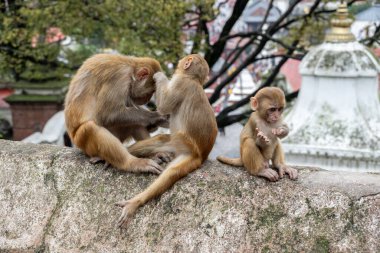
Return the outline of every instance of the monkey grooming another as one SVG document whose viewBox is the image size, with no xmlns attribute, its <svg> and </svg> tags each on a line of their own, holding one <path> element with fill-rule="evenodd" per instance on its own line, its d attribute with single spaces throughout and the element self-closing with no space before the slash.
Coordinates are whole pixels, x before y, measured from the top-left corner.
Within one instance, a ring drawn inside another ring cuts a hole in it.
<svg viewBox="0 0 380 253">
<path fill-rule="evenodd" d="M 142 172 L 161 173 L 162 169 L 156 162 L 150 159 L 141 159 L 130 154 L 121 143 L 132 136 L 136 141 L 150 137 L 148 129 L 157 124 L 164 123 L 165 119 L 158 113 L 142 109 L 137 106 L 148 102 L 155 91 L 155 84 L 153 78 L 153 74 L 161 70 L 159 62 L 150 58 L 139 58 L 120 55 L 98 54 L 86 60 L 72 79 L 69 88 L 65 101 L 65 118 L 67 131 L 73 143 L 87 155 L 91 157 L 90 161 L 103 159 L 108 163 L 121 170 L 131 172 Z"/>
<path fill-rule="evenodd" d="M 284 94 L 281 89 L 273 87 L 267 87 L 258 91 L 256 95 L 251 98 L 250 102 L 253 112 L 243 129 L 240 136 L 240 152 L 241 158 L 229 158 L 218 155 L 217 160 L 223 163 L 235 166 L 243 166 L 247 169 L 249 173 L 258 176 L 264 177 L 273 182 L 283 177 L 285 173 L 288 174 L 290 179 L 296 179 L 298 174 L 297 170 L 286 165 L 284 153 L 281 146 L 280 139 L 286 137 L 289 131 L 287 125 L 282 122 L 282 113 L 286 103 Z M 278 173 L 268 166 L 271 159 L 273 167 L 278 169 Z"/>
<path fill-rule="evenodd" d="M 180 60 L 171 81 L 161 72 L 155 74 L 154 78 L 156 81 L 156 99 L 158 110 L 163 115 L 170 114 L 170 135 L 160 135 L 136 143 L 127 149 L 134 155 L 145 157 L 160 152 L 175 152 L 176 158 L 168 164 L 167 168 L 163 172 L 147 189 L 129 200 L 118 202 L 116 205 L 123 208 L 117 226 L 125 228 L 138 208 L 153 198 L 158 196 L 167 190 L 177 181 L 200 167 L 202 163 L 206 160 L 214 144 L 217 133 L 217 125 L 213 110 L 202 87 L 208 77 L 209 69 L 207 62 L 198 54 L 187 56 Z"/>
</svg>

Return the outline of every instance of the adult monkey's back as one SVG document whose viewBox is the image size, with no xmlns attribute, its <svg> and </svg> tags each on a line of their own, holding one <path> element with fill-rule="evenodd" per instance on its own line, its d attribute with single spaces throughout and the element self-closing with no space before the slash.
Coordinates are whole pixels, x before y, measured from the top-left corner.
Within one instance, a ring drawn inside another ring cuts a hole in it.
<svg viewBox="0 0 380 253">
<path fill-rule="evenodd" d="M 68 133 L 73 143 L 91 157 L 99 157 L 120 170 L 132 172 L 146 172 L 161 173 L 161 168 L 154 160 L 137 158 L 129 153 L 121 143 L 131 136 L 136 140 L 141 140 L 149 137 L 147 127 L 158 123 L 164 119 L 157 112 L 153 112 L 139 108 L 138 106 L 147 103 L 155 91 L 155 86 L 153 78 L 153 74 L 161 70 L 159 62 L 150 58 L 139 58 L 120 55 L 98 54 L 85 61 L 71 81 L 65 103 L 65 120 Z"/>
</svg>

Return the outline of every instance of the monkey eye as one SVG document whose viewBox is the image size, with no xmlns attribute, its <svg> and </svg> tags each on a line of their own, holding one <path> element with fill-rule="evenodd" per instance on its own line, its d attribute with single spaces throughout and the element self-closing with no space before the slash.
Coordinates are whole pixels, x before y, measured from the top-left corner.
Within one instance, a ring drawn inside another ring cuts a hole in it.
<svg viewBox="0 0 380 253">
<path fill-rule="evenodd" d="M 282 107 L 281 107 L 277 109 L 279 110 L 278 111 L 281 113 L 282 112 L 284 108 Z"/>
<path fill-rule="evenodd" d="M 269 110 L 270 112 L 274 112 L 278 109 L 274 107 L 272 108 L 270 108 Z"/>
</svg>

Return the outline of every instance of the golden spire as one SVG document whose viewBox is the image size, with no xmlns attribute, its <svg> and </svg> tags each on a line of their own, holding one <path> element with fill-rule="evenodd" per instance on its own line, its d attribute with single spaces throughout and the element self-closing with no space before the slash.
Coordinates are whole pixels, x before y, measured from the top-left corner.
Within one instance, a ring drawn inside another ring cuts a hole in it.
<svg viewBox="0 0 380 253">
<path fill-rule="evenodd" d="M 342 3 L 340 3 L 336 12 L 335 17 L 332 18 L 331 23 L 331 28 L 330 32 L 326 35 L 325 40 L 327 42 L 351 42 L 356 40 L 355 37 L 350 30 L 351 24 L 353 23 L 353 19 L 349 17 L 348 12 L 346 1 Z"/>
</svg>

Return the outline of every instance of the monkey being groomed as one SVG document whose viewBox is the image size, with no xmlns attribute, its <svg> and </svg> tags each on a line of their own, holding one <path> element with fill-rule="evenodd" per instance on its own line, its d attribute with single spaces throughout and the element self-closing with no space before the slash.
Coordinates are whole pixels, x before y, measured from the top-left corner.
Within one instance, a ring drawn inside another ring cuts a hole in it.
<svg viewBox="0 0 380 253">
<path fill-rule="evenodd" d="M 159 135 L 136 143 L 128 148 L 129 152 L 134 155 L 140 157 L 149 157 L 156 154 L 164 153 L 175 153 L 175 159 L 171 161 L 161 175 L 144 191 L 129 200 L 118 202 L 117 206 L 122 207 L 122 213 L 118 222 L 118 227 L 126 227 L 128 223 L 138 208 L 153 198 L 158 196 L 167 190 L 177 181 L 200 167 L 202 163 L 206 160 L 214 144 L 217 133 L 217 125 L 213 110 L 203 89 L 203 85 L 208 77 L 209 69 L 207 62 L 199 55 L 189 55 L 179 61 L 179 63 L 170 82 L 163 73 L 159 72 L 154 75 L 156 82 L 156 96 L 157 108 L 160 113 L 164 115 L 170 114 L 170 135 Z"/>
<path fill-rule="evenodd" d="M 253 111 L 247 123 L 242 130 L 240 137 L 240 158 L 229 158 L 218 155 L 217 160 L 223 163 L 235 166 L 243 166 L 247 169 L 249 173 L 258 176 L 264 177 L 271 181 L 276 181 L 280 178 L 283 178 L 284 174 L 288 174 L 290 179 L 296 179 L 298 175 L 297 170 L 286 165 L 284 153 L 281 146 L 280 139 L 286 137 L 289 131 L 287 125 L 282 122 L 282 113 L 286 103 L 284 94 L 281 89 L 273 87 L 267 87 L 260 90 L 255 96 L 251 98 L 251 107 Z M 278 172 L 270 168 L 270 160 L 272 165 Z"/>
<path fill-rule="evenodd" d="M 136 141 L 150 138 L 149 130 L 161 124 L 167 123 L 167 119 L 156 112 L 143 109 L 139 107 L 150 100 L 155 90 L 155 84 L 153 78 L 154 73 L 161 71 L 159 62 L 150 58 L 143 58 L 106 54 L 98 54 L 86 60 L 72 79 L 65 101 L 65 119 L 68 134 L 72 142 L 86 154 L 95 160 L 101 159 L 123 171 L 161 173 L 162 169 L 158 163 L 150 159 L 138 158 L 130 154 L 121 143 L 132 136 Z"/>
</svg>

